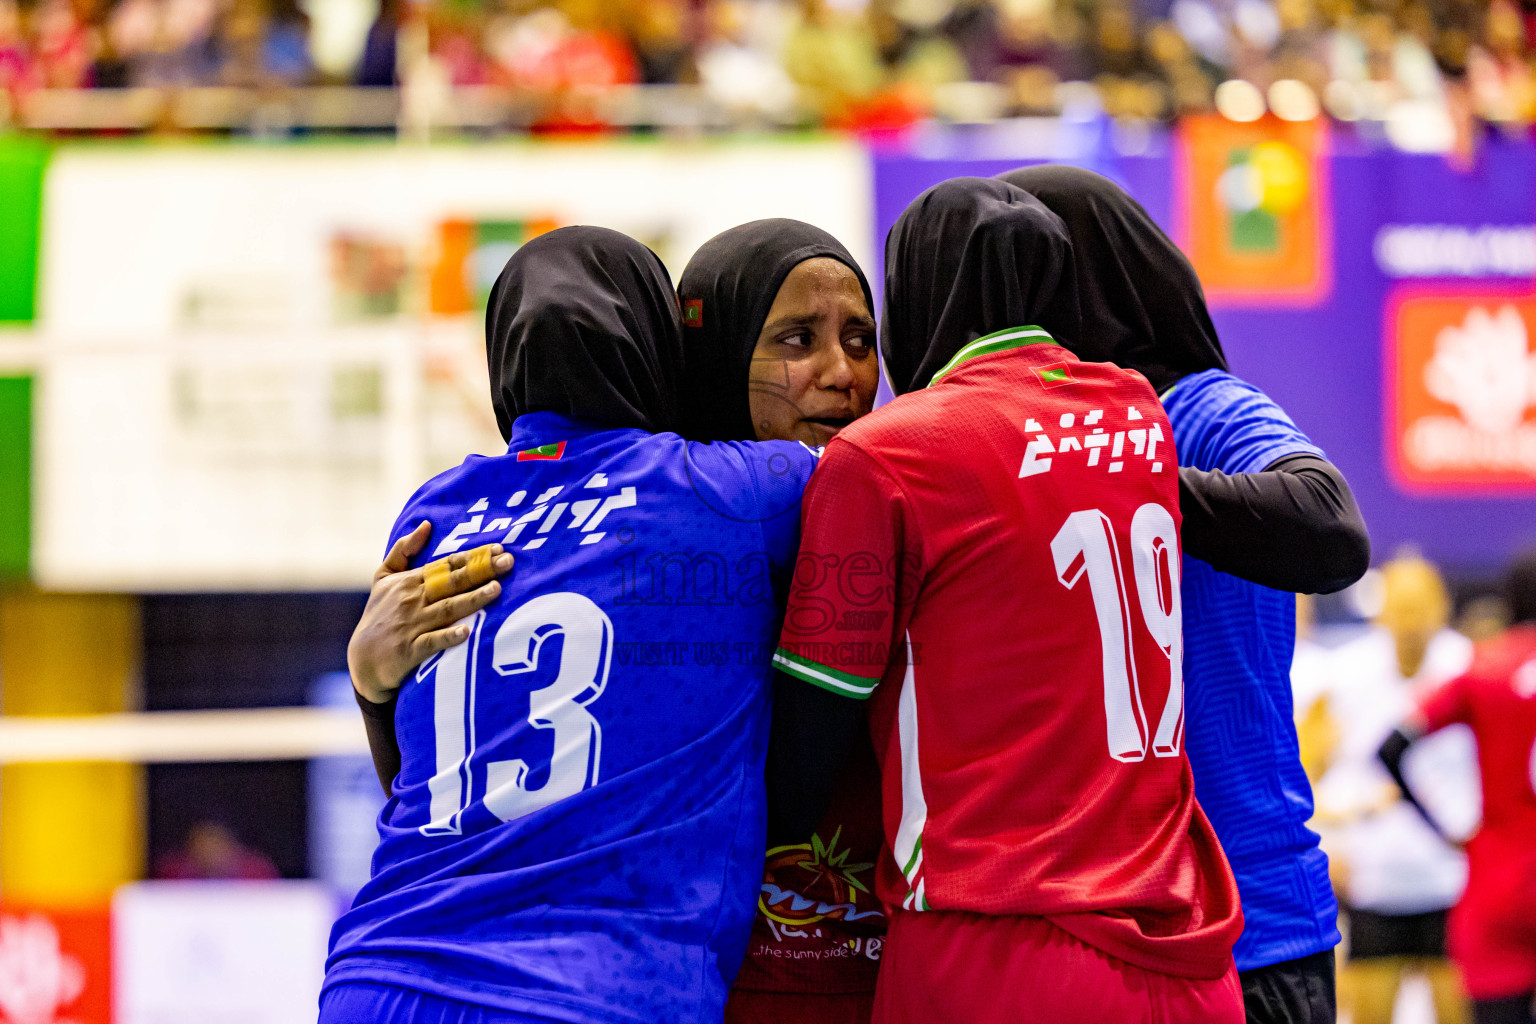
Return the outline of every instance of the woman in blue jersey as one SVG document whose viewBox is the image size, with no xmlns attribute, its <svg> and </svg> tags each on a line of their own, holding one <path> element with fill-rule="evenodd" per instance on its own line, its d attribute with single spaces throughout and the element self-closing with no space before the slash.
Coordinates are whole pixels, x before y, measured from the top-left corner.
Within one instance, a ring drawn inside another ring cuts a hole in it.
<svg viewBox="0 0 1536 1024">
<path fill-rule="evenodd" d="M 1186 742 L 1199 800 L 1215 828 L 1237 878 L 1247 926 L 1234 951 L 1252 1024 L 1318 1024 L 1336 1019 L 1332 949 L 1338 941 L 1337 908 L 1317 836 L 1305 826 L 1313 811 L 1310 787 L 1301 766 L 1292 715 L 1289 668 L 1294 645 L 1294 592 L 1332 592 L 1360 578 L 1369 564 L 1369 540 L 1345 480 L 1274 402 L 1255 387 L 1230 374 L 1194 268 L 1130 195 L 1105 178 L 1077 168 L 1044 165 L 1010 172 L 1000 178 L 1033 194 L 1065 222 L 1072 238 L 1080 292 L 1082 336 L 1064 343 L 1083 359 L 1109 361 L 1143 373 L 1162 397 L 1178 451 L 1185 559 L 1182 578 L 1186 695 Z"/>
<path fill-rule="evenodd" d="M 425 520 L 432 539 L 412 561 L 455 554 L 492 541 L 516 556 L 518 573 L 464 623 L 469 638 L 424 663 L 392 700 L 401 763 L 380 821 L 373 876 L 333 932 L 321 1007 L 321 1024 L 389 1020 L 557 1022 L 717 1022 L 750 932 L 766 837 L 764 784 L 769 672 L 763 660 L 736 654 L 770 649 L 798 531 L 798 502 L 816 453 L 799 443 L 695 445 L 680 438 L 682 346 L 677 303 L 664 267 L 645 246 L 605 228 L 565 228 L 530 242 L 512 257 L 492 293 L 486 319 L 493 406 L 509 447 L 506 455 L 471 458 L 423 486 L 407 505 L 391 536 L 403 539 Z M 412 573 L 416 589 L 427 590 L 435 573 Z"/>
<path fill-rule="evenodd" d="M 683 433 L 699 441 L 800 440 L 818 446 L 872 407 L 879 380 L 872 301 L 864 274 L 846 248 L 821 229 L 798 221 L 771 218 L 734 227 L 706 242 L 690 261 L 678 284 L 684 325 Z M 870 1018 L 885 916 L 869 885 L 881 838 L 873 751 L 861 732 L 832 802 L 821 817 L 804 814 L 794 793 L 770 786 L 772 831 L 762 897 L 748 953 L 725 1012 L 727 1024 L 789 1019 L 817 1024 L 862 1024 Z M 381 781 L 387 792 L 401 764 L 389 694 L 429 654 L 460 641 L 452 624 L 496 595 L 499 584 L 485 581 L 509 568 L 511 557 L 495 545 L 474 560 L 464 551 L 445 558 L 438 592 L 430 595 L 420 569 L 408 569 L 409 561 L 429 540 L 425 525 L 401 540 L 377 574 L 367 610 L 349 646 L 349 659 Z M 797 693 L 779 702 L 781 730 Z M 840 748 L 828 760 L 844 763 Z"/>
</svg>

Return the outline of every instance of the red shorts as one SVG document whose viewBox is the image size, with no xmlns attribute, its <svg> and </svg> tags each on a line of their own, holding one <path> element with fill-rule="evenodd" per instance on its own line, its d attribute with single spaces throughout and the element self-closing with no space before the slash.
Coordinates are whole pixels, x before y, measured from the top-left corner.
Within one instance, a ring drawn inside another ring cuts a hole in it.
<svg viewBox="0 0 1536 1024">
<path fill-rule="evenodd" d="M 1526 913 L 1522 901 L 1510 901 L 1498 906 L 1474 898 L 1465 899 L 1450 912 L 1447 937 L 1450 955 L 1460 971 L 1467 993 L 1474 999 L 1498 999 L 1526 994 L 1536 989 L 1536 920 Z"/>
<path fill-rule="evenodd" d="M 884 949 L 875 1002 L 875 1024 L 1011 1024 L 1075 1022 L 1091 1024 L 1243 1024 L 1246 1015 L 1235 965 L 1224 977 L 1209 981 L 1155 973 L 1117 959 L 1081 942 L 1043 918 L 1017 916 L 999 917 L 953 912 L 899 912 L 893 915 Z"/>
<path fill-rule="evenodd" d="M 871 1024 L 874 993 L 833 994 L 787 993 L 747 990 L 732 988 L 725 1011 L 725 1024 Z"/>
</svg>

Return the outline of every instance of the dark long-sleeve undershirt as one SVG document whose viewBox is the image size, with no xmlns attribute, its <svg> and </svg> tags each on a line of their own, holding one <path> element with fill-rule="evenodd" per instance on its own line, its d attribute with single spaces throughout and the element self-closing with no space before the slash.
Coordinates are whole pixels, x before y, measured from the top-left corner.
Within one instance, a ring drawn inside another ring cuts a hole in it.
<svg viewBox="0 0 1536 1024">
<path fill-rule="evenodd" d="M 398 701 L 398 693 L 388 701 L 377 703 L 368 700 L 354 689 L 354 694 L 362 713 L 371 756 L 380 782 L 386 796 L 392 795 L 391 784 L 401 768 L 401 753 L 395 731 L 395 718 Z"/>
<path fill-rule="evenodd" d="M 768 799 L 768 849 L 808 841 L 825 813 L 850 751 L 857 746 L 860 732 L 866 728 L 865 703 L 833 693 L 775 671 L 773 712 L 767 763 Z"/>
<path fill-rule="evenodd" d="M 1179 470 L 1183 552 L 1208 563 L 1216 569 L 1274 589 L 1303 593 L 1332 593 L 1357 581 L 1369 567 L 1370 544 L 1363 518 L 1343 477 L 1332 464 L 1312 454 L 1286 456 L 1258 473 L 1234 474 L 1185 468 Z"/>
</svg>

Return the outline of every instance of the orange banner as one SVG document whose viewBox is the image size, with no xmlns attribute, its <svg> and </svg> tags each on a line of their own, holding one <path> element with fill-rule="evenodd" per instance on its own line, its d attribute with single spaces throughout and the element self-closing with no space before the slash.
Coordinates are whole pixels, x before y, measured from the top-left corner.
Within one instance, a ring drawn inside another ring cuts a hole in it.
<svg viewBox="0 0 1536 1024">
<path fill-rule="evenodd" d="M 1180 125 L 1180 225 L 1185 246 L 1212 304 L 1241 304 L 1249 302 L 1313 304 L 1325 298 L 1331 285 L 1327 163 L 1327 130 L 1322 122 L 1286 122 L 1271 118 L 1246 124 L 1212 116 L 1185 119 Z"/>
</svg>

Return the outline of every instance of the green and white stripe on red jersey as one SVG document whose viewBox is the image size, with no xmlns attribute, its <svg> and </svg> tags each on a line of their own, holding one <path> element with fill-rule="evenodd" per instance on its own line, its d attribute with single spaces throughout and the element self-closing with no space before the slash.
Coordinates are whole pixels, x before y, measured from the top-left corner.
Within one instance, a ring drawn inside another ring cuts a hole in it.
<svg viewBox="0 0 1536 1024">
<path fill-rule="evenodd" d="M 974 340 L 963 347 L 934 375 L 927 387 L 933 387 L 948 373 L 961 363 L 969 359 L 1020 347 L 1030 344 L 1054 344 L 1055 340 L 1051 334 L 1038 326 L 1029 325 L 1001 330 Z"/>
<path fill-rule="evenodd" d="M 821 664 L 781 647 L 774 652 L 773 662 L 776 668 L 801 680 L 838 694 L 862 700 L 871 697 L 880 677 L 868 678 L 841 671 Z"/>
<path fill-rule="evenodd" d="M 892 846 L 893 855 L 907 883 L 908 893 L 902 903 L 904 910 L 931 910 L 926 897 L 923 846 L 923 833 L 926 826 L 927 808 L 919 764 L 917 710 L 915 690 L 915 676 L 909 633 L 906 638 L 907 650 L 907 665 L 899 698 L 897 724 L 901 761 L 902 815 Z"/>
</svg>

